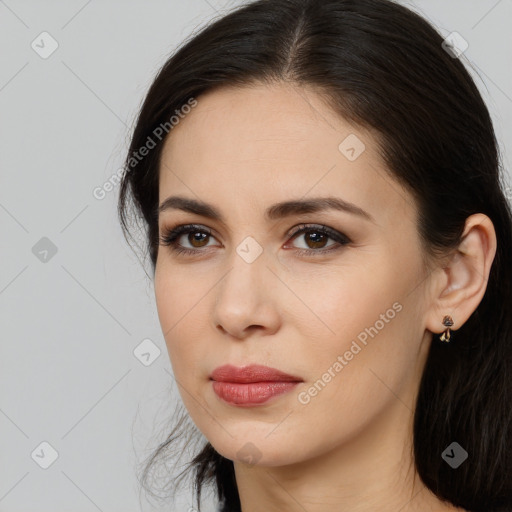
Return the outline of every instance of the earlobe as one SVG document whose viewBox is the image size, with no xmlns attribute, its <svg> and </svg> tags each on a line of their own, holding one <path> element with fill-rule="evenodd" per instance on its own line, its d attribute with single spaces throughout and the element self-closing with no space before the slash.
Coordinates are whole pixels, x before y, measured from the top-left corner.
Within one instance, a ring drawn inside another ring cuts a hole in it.
<svg viewBox="0 0 512 512">
<path fill-rule="evenodd" d="M 488 216 L 478 213 L 467 217 L 461 243 L 448 262 L 443 266 L 444 276 L 436 290 L 434 286 L 433 306 L 428 314 L 427 329 L 435 333 L 443 332 L 448 342 L 451 327 L 448 323 L 452 322 L 453 330 L 460 328 L 477 308 L 485 293 L 492 263 L 494 259 L 497 244 L 495 231 L 492 222 Z M 447 315 L 451 319 L 446 319 Z"/>
</svg>

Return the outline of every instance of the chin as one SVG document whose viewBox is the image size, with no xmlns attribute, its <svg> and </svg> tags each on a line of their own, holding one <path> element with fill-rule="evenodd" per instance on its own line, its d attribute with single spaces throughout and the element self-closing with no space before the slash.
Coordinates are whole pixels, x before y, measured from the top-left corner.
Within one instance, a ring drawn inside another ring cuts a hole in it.
<svg viewBox="0 0 512 512">
<path fill-rule="evenodd" d="M 272 440 L 268 439 L 257 440 L 254 436 L 248 435 L 246 436 L 235 436 L 233 439 L 228 436 L 218 443 L 210 441 L 212 445 L 219 454 L 228 459 L 243 465 L 266 467 L 283 466 L 302 461 L 295 447 L 296 443 L 289 439 L 286 444 L 282 439 L 277 437 Z"/>
</svg>

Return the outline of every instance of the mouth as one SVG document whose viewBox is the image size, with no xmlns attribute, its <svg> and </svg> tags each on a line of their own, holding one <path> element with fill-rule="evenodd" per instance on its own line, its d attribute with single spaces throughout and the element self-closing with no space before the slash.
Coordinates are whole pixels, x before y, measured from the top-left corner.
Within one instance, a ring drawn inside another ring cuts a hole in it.
<svg viewBox="0 0 512 512">
<path fill-rule="evenodd" d="M 247 407 L 257 406 L 267 402 L 271 399 L 290 391 L 304 380 L 299 377 L 288 374 L 274 368 L 260 365 L 253 365 L 242 367 L 236 367 L 232 365 L 225 365 L 215 369 L 210 376 L 214 392 L 223 401 L 232 405 Z"/>
</svg>

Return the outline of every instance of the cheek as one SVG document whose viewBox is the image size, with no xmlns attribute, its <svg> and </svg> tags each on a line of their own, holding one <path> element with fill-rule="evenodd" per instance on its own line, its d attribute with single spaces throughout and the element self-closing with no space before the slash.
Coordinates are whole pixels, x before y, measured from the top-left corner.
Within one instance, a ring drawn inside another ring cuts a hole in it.
<svg viewBox="0 0 512 512">
<path fill-rule="evenodd" d="M 379 274 L 375 272 L 369 272 L 367 268 L 360 268 L 353 266 L 349 268 L 333 269 L 329 272 L 323 271 L 306 279 L 296 279 L 288 284 L 298 299 L 288 302 L 295 312 L 296 317 L 301 319 L 301 327 L 306 329 L 309 334 L 314 334 L 314 338 L 325 347 L 339 345 L 344 340 L 350 343 L 351 339 L 372 326 L 380 319 L 380 315 L 385 313 L 393 304 L 399 296 L 396 284 L 390 282 L 389 273 L 383 268 Z M 394 310 L 387 316 L 393 316 Z"/>
<path fill-rule="evenodd" d="M 392 289 L 386 279 L 377 282 L 375 278 L 367 279 L 361 274 L 360 278 L 352 280 L 341 279 L 337 284 L 326 287 L 323 297 L 308 295 L 310 308 L 318 313 L 319 320 L 311 314 L 312 321 L 301 320 L 301 332 L 302 350 L 298 350 L 296 358 L 304 368 L 307 381 L 299 391 L 295 400 L 297 413 L 296 434 L 283 430 L 283 439 L 288 435 L 310 435 L 312 430 L 319 429 L 324 440 L 317 439 L 318 443 L 330 442 L 333 446 L 341 440 L 349 437 L 369 423 L 383 410 L 397 401 L 395 394 L 402 397 L 404 387 L 408 381 L 411 365 L 409 361 L 414 356 L 414 348 L 405 335 L 408 327 L 407 306 L 396 299 L 400 297 L 399 290 Z M 317 418 L 324 418 L 320 425 Z"/>
<path fill-rule="evenodd" d="M 297 281 L 294 290 L 303 301 L 297 301 L 294 306 L 303 347 L 301 365 L 307 365 L 306 372 L 310 381 L 333 381 L 328 386 L 332 389 L 342 385 L 345 389 L 340 396 L 365 394 L 365 389 L 374 389 L 377 379 L 376 375 L 386 378 L 390 386 L 402 382 L 409 368 L 408 361 L 414 354 L 414 347 L 405 334 L 408 330 L 406 305 L 401 302 L 404 294 L 400 291 L 405 285 L 393 278 L 393 274 L 383 264 L 380 271 L 368 272 L 361 268 L 318 277 L 309 281 L 315 283 L 315 288 L 307 287 Z M 330 379 L 329 371 L 337 377 Z"/>
<path fill-rule="evenodd" d="M 157 268 L 154 281 L 156 305 L 162 333 L 164 337 L 175 376 L 179 380 L 185 379 L 190 380 L 193 376 L 194 368 L 200 368 L 201 356 L 203 352 L 201 344 L 201 332 L 204 338 L 204 326 L 197 319 L 206 317 L 206 301 L 201 299 L 207 293 L 208 287 L 201 291 L 196 288 L 189 278 L 184 278 L 182 273 L 180 277 L 176 271 L 163 270 Z"/>
</svg>

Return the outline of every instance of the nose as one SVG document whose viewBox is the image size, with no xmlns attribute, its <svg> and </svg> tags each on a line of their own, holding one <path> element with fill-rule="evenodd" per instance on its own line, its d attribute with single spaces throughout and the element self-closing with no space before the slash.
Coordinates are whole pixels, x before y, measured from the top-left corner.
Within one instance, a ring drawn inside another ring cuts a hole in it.
<svg viewBox="0 0 512 512">
<path fill-rule="evenodd" d="M 280 281 L 267 265 L 266 259 L 262 253 L 256 260 L 249 262 L 235 252 L 228 270 L 213 291 L 216 295 L 213 308 L 213 319 L 216 329 L 237 339 L 244 339 L 249 336 L 255 331 L 262 331 L 262 335 L 274 334 L 279 327 L 280 317 L 278 303 L 278 294 Z"/>
</svg>

